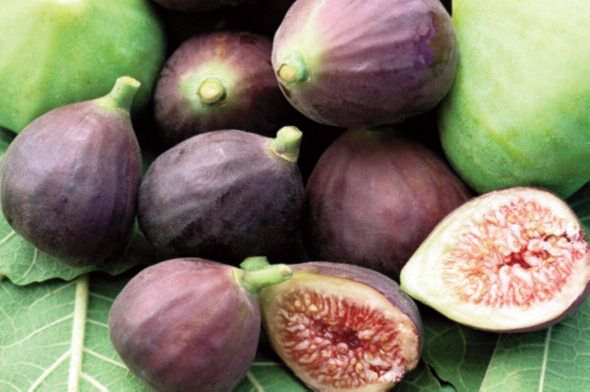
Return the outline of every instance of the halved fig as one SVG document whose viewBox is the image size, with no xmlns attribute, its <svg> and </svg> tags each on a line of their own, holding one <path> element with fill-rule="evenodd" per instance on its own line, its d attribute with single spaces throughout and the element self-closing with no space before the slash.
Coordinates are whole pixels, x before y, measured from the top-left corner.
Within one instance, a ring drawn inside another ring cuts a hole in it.
<svg viewBox="0 0 590 392">
<path fill-rule="evenodd" d="M 281 284 L 263 289 L 260 296 L 263 324 L 266 333 L 273 348 L 300 380 L 315 391 L 385 391 L 390 389 L 418 364 L 421 351 L 423 331 L 420 316 L 414 302 L 400 290 L 398 284 L 380 273 L 357 266 L 327 262 L 310 262 L 290 266 L 294 272 L 291 279 Z"/>
<path fill-rule="evenodd" d="M 244 262 L 246 266 L 257 264 L 257 269 L 244 270 L 208 260 L 195 258 L 165 260 L 143 270 L 128 283 L 115 299 L 109 315 L 109 327 L 111 340 L 116 350 L 129 369 L 146 384 L 159 391 L 193 391 L 224 392 L 232 390 L 245 375 L 255 357 L 260 331 L 260 311 L 256 295 L 262 287 L 289 279 L 292 271 L 284 264 L 270 265 L 261 257 Z"/>
<path fill-rule="evenodd" d="M 556 323 L 576 308 L 588 294 L 590 267 L 589 251 L 584 232 L 576 216 L 560 198 L 544 190 L 525 187 L 516 187 L 488 193 L 466 203 L 446 217 L 422 244 L 401 271 L 401 287 L 412 297 L 432 307 L 451 319 L 471 327 L 489 331 L 518 332 L 540 329 Z"/>
</svg>

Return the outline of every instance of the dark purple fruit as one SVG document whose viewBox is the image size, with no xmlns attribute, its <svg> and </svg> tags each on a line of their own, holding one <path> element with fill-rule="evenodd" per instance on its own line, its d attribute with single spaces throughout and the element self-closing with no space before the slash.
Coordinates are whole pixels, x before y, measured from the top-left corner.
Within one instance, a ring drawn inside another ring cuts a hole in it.
<svg viewBox="0 0 590 392">
<path fill-rule="evenodd" d="M 226 262 L 238 262 L 251 254 L 265 254 L 272 258 L 286 257 L 292 259 L 291 249 L 297 238 L 304 196 L 304 191 L 301 176 L 296 164 L 302 132 L 293 127 L 284 127 L 278 133 L 276 138 L 272 139 L 255 134 L 234 130 L 217 131 L 195 136 L 175 146 L 158 157 L 148 170 L 140 188 L 138 215 L 140 227 L 150 241 L 170 255 L 179 256 L 198 256 Z"/>
<path fill-rule="evenodd" d="M 244 32 L 230 32 L 224 31 L 195 36 L 181 45 L 166 63 L 158 81 L 154 98 L 155 117 L 160 138 L 166 145 L 171 146 L 194 135 L 205 132 L 224 129 L 239 129 L 269 136 L 274 134 L 278 128 L 293 116 L 293 110 L 281 94 L 270 63 L 271 41 L 266 37 Z"/>
<path fill-rule="evenodd" d="M 343 2 L 339 0 L 297 0 L 289 10 L 275 36 L 272 57 L 273 66 L 284 93 L 296 109 L 317 122 L 342 127 L 365 127 L 398 122 L 408 117 L 431 109 L 440 101 L 450 88 L 454 77 L 457 61 L 455 32 L 448 13 L 439 0 L 357 0 Z"/>
<path fill-rule="evenodd" d="M 259 306 L 256 295 L 262 287 L 284 281 L 290 277 L 292 271 L 285 265 L 266 266 L 254 271 L 247 271 L 204 259 L 189 258 L 168 260 L 144 269 L 127 284 L 115 300 L 109 314 L 109 327 L 111 340 L 116 350 L 128 368 L 146 384 L 158 391 L 193 391 L 222 392 L 231 391 L 245 375 L 256 354 L 261 322 Z"/>
<path fill-rule="evenodd" d="M 248 0 L 152 0 L 156 3 L 166 8 L 186 12 L 200 12 L 218 9 L 227 6 L 237 5 Z"/>
<path fill-rule="evenodd" d="M 129 77 L 118 78 L 112 91 L 102 98 L 64 106 L 46 113 L 27 126 L 10 145 L 5 155 L 0 173 L 0 195 L 3 213 L 12 228 L 39 249 L 73 266 L 97 265 L 114 259 L 122 255 L 130 237 L 136 209 L 136 201 L 141 175 L 141 159 L 139 147 L 130 119 L 129 110 L 135 94 L 139 87 L 139 82 Z"/>
<path fill-rule="evenodd" d="M 423 331 L 420 315 L 414 302 L 401 291 L 397 283 L 377 272 L 353 265 L 323 262 L 312 262 L 292 265 L 293 277 L 284 283 L 263 289 L 260 298 L 264 330 L 273 348 L 298 378 L 315 391 L 388 391 L 419 363 L 423 339 Z"/>
<path fill-rule="evenodd" d="M 318 162 L 307 184 L 304 235 L 306 248 L 313 260 L 334 260 L 351 263 L 378 270 L 392 277 L 397 277 L 402 266 L 438 222 L 450 212 L 468 199 L 470 192 L 440 157 L 425 147 L 392 130 L 377 132 L 360 129 L 354 129 L 346 132 L 327 149 Z"/>
</svg>

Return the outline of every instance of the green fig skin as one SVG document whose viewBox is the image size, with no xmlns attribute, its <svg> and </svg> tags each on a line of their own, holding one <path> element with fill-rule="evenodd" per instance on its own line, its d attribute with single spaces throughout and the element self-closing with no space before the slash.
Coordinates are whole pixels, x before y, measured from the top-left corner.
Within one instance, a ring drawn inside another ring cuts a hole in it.
<svg viewBox="0 0 590 392">
<path fill-rule="evenodd" d="M 283 257 L 290 259 L 294 256 L 289 254 L 297 239 L 304 196 L 304 190 L 300 172 L 294 160 L 289 161 L 272 152 L 270 146 L 273 139 L 238 130 L 225 130 L 209 132 L 189 138 L 160 155 L 149 168 L 140 187 L 138 206 L 138 219 L 141 229 L 152 243 L 171 257 L 198 256 L 235 264 L 251 254 L 264 254 L 273 259 Z"/>
<path fill-rule="evenodd" d="M 167 61 L 158 80 L 154 96 L 154 112 L 158 136 L 165 146 L 170 147 L 197 134 L 220 129 L 238 129 L 270 136 L 274 134 L 279 127 L 293 117 L 294 111 L 283 97 L 276 80 L 270 61 L 272 43 L 269 39 L 261 35 L 244 32 L 220 31 L 196 36 L 183 43 Z"/>
<path fill-rule="evenodd" d="M 429 110 L 439 102 L 451 87 L 457 62 L 455 35 L 449 14 L 438 0 L 403 0 L 349 1 L 344 3 L 339 0 L 297 0 L 288 11 L 274 38 L 272 60 L 274 69 L 284 94 L 294 107 L 316 122 L 341 127 L 367 127 L 400 122 L 409 117 Z"/>
<path fill-rule="evenodd" d="M 128 368 L 146 384 L 158 391 L 173 392 L 205 391 L 210 392 L 230 392 L 245 376 L 256 354 L 261 325 L 258 298 L 242 285 L 243 273 L 240 269 L 209 260 L 194 258 L 166 260 L 144 269 L 127 284 L 114 301 L 109 314 L 109 328 L 112 344 Z M 285 265 L 284 270 L 280 270 L 278 276 L 263 279 L 263 283 L 255 282 L 254 287 L 277 283 L 289 277 L 290 271 Z M 268 267 L 279 271 L 279 265 Z"/>
<path fill-rule="evenodd" d="M 94 100 L 68 105 L 52 110 L 29 124 L 11 143 L 3 159 L 0 171 L 0 197 L 3 214 L 12 228 L 40 250 L 49 254 L 72 266 L 100 265 L 122 256 L 130 238 L 136 210 L 136 201 L 141 175 L 141 162 L 140 149 L 132 127 L 129 112 L 132 96 L 140 84 L 129 78 L 122 78 L 126 88 L 131 89 L 118 96 L 119 100 L 108 96 Z"/>
<path fill-rule="evenodd" d="M 584 163 L 590 160 L 590 82 L 587 65 L 590 61 L 590 48 L 580 37 L 590 36 L 590 3 L 583 0 L 555 2 L 550 0 L 489 2 L 457 0 L 453 2 L 453 19 L 462 53 L 455 84 L 443 104 L 439 120 L 441 142 L 448 159 L 459 175 L 478 193 L 514 186 L 530 185 L 549 189 L 566 198 L 590 180 L 590 166 Z"/>
<path fill-rule="evenodd" d="M 352 129 L 345 132 L 322 154 L 307 183 L 303 230 L 304 244 L 311 258 L 318 260 L 337 260 L 377 270 L 392 278 L 397 278 L 402 267 L 438 222 L 470 197 L 469 190 L 440 157 L 428 148 L 391 129 L 377 132 L 364 129 Z"/>
<path fill-rule="evenodd" d="M 148 0 L 71 0 L 67 1 L 51 0 L 37 1 L 1 0 L 0 32 L 3 42 L 0 48 L 0 56 L 3 60 L 0 66 L 0 125 L 18 133 L 31 121 L 50 110 L 68 104 L 92 99 L 108 93 L 114 80 L 121 75 L 130 75 L 143 84 L 134 104 L 134 112 L 141 110 L 149 101 L 156 78 L 164 61 L 165 51 L 165 38 L 163 29 Z"/>
</svg>

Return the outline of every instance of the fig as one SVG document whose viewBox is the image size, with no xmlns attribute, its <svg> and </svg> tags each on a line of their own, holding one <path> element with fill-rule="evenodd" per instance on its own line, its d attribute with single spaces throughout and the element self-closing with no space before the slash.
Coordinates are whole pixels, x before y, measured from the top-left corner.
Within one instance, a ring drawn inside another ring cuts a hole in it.
<svg viewBox="0 0 590 392">
<path fill-rule="evenodd" d="M 541 329 L 556 323 L 576 308 L 588 294 L 590 274 L 590 261 L 585 234 L 577 218 L 564 201 L 546 190 L 524 187 L 516 187 L 491 192 L 473 199 L 451 213 L 438 225 L 410 259 L 401 272 L 401 287 L 405 292 L 451 319 L 477 329 L 501 332 L 523 332 Z"/>
<path fill-rule="evenodd" d="M 129 110 L 140 83 L 131 77 L 120 77 L 109 94 L 101 98 L 68 105 L 55 109 L 39 117 L 18 134 L 7 150 L 0 169 L 0 196 L 2 211 L 8 223 L 14 230 L 39 249 L 70 265 L 81 266 L 102 264 L 121 256 L 130 238 L 136 210 L 136 201 L 141 175 L 141 159 L 139 146 L 130 119 Z"/>
<path fill-rule="evenodd" d="M 245 375 L 255 357 L 261 325 L 260 309 L 256 295 L 262 287 L 287 280 L 292 274 L 288 266 L 277 264 L 250 271 L 199 258 L 184 258 L 167 260 L 146 268 L 128 282 L 116 298 L 109 313 L 109 328 L 112 344 L 127 367 L 143 382 L 158 391 L 191 391 L 224 392 L 231 391 Z"/>
<path fill-rule="evenodd" d="M 134 111 L 140 110 L 147 104 L 165 56 L 165 39 L 162 27 L 147 0 L 52 0 L 36 1 L 4 0 L 2 4 L 2 17 L 0 21 L 0 34 L 2 41 L 0 56 L 3 60 L 0 66 L 0 125 L 18 133 L 31 121 L 50 110 L 68 104 L 92 99 L 107 94 L 114 80 L 121 75 L 129 75 L 141 82 L 142 86 L 134 103 Z"/>
<path fill-rule="evenodd" d="M 292 109 L 281 93 L 277 83 L 270 63 L 271 41 L 266 37 L 251 33 L 222 31 L 198 35 L 184 42 L 173 54 L 166 63 L 158 81 L 154 97 L 154 112 L 159 136 L 166 146 L 171 146 L 197 134 L 213 130 L 238 129 L 263 134 L 270 137 L 287 120 Z"/>
<path fill-rule="evenodd" d="M 388 391 L 408 372 L 417 366 L 420 356 L 423 339 L 423 329 L 419 313 L 414 302 L 401 291 L 397 283 L 378 272 L 357 266 L 328 262 L 309 262 L 290 266 L 293 271 L 292 279 L 278 285 L 264 288 L 259 296 L 264 330 L 274 350 L 301 381 L 315 391 Z"/>
<path fill-rule="evenodd" d="M 340 127 L 367 127 L 400 122 L 406 118 L 433 108 L 449 90 L 453 81 L 457 60 L 455 34 L 449 15 L 439 0 L 382 0 L 364 1 L 360 0 L 343 2 L 339 0 L 297 0 L 288 11 L 274 38 L 272 60 L 274 69 L 283 91 L 292 105 L 305 115 L 317 122 Z"/>
<path fill-rule="evenodd" d="M 275 139 L 237 130 L 223 130 L 206 133 L 189 138 L 160 155 L 149 168 L 140 187 L 138 206 L 138 219 L 141 229 L 152 243 L 170 256 L 198 256 L 234 264 L 251 254 L 264 254 L 274 258 L 292 258 L 291 250 L 297 241 L 304 196 L 304 190 L 300 172 L 296 164 L 302 134 L 296 127 L 285 127 L 279 130 Z"/>
<path fill-rule="evenodd" d="M 590 180 L 590 166 L 582 163 L 590 160 L 590 82 L 587 65 L 590 61 L 590 46 L 578 37 L 590 37 L 590 2 L 581 0 L 552 1 L 548 0 L 510 0 L 495 2 L 456 0 L 453 4 L 453 18 L 461 51 L 461 61 L 458 68 L 456 82 L 442 108 L 439 122 L 441 142 L 447 157 L 458 174 L 479 194 L 502 188 L 527 185 L 549 189 L 565 199 Z"/>
<path fill-rule="evenodd" d="M 371 131 L 364 129 L 351 129 L 342 134 L 322 155 L 307 182 L 303 232 L 306 249 L 313 260 L 335 260 L 359 265 L 380 271 L 393 278 L 397 278 L 403 265 L 440 220 L 470 197 L 468 189 L 439 156 L 424 146 L 412 140 L 395 130 Z"/>
</svg>

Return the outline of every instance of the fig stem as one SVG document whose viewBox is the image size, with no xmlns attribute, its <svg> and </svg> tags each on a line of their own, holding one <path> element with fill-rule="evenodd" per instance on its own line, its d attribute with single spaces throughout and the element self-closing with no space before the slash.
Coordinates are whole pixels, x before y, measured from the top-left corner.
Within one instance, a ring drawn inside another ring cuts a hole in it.
<svg viewBox="0 0 590 392">
<path fill-rule="evenodd" d="M 109 94 L 99 99 L 100 104 L 104 107 L 111 108 L 118 108 L 126 111 L 130 111 L 135 95 L 142 84 L 137 80 L 128 76 L 124 76 L 117 79 L 113 88 Z"/>
<path fill-rule="evenodd" d="M 225 100 L 227 93 L 222 81 L 216 78 L 210 77 L 203 80 L 199 86 L 197 94 L 202 103 L 208 105 L 212 105 L 220 102 Z"/>
<path fill-rule="evenodd" d="M 240 274 L 237 278 L 240 285 L 248 292 L 254 294 L 259 294 L 261 290 L 265 287 L 283 282 L 291 278 L 292 274 L 292 270 L 285 264 L 276 264 L 255 270 L 237 270 Z"/>
<path fill-rule="evenodd" d="M 298 83 L 307 80 L 309 74 L 305 58 L 301 52 L 295 51 L 286 56 L 282 63 L 278 66 L 277 75 L 278 77 L 283 83 L 288 84 Z"/>
<path fill-rule="evenodd" d="M 270 149 L 274 154 L 287 161 L 292 163 L 296 163 L 299 157 L 301 140 L 303 134 L 296 126 L 284 126 L 277 133 L 276 138 L 271 141 L 270 145 Z"/>
<path fill-rule="evenodd" d="M 249 257 L 244 260 L 240 265 L 240 268 L 246 270 L 250 271 L 254 271 L 262 269 L 270 265 L 270 264 L 267 257 L 263 256 L 252 256 L 254 257 Z"/>
</svg>

